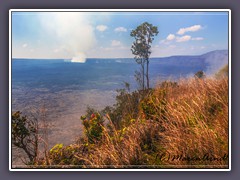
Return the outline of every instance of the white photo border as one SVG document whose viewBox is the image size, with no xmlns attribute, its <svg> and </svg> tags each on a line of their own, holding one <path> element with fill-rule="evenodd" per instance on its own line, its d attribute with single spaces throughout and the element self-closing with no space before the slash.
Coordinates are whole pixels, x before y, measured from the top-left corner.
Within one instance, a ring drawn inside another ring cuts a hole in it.
<svg viewBox="0 0 240 180">
<path fill-rule="evenodd" d="M 231 171 L 231 9 L 10 9 L 9 12 L 9 171 Z M 64 169 L 63 168 L 57 169 L 53 169 L 21 168 L 12 168 L 12 151 L 11 132 L 11 128 L 12 94 L 12 55 L 12 12 L 228 12 L 228 53 L 229 75 L 228 86 L 229 100 L 229 108 L 228 117 L 229 123 L 228 121 L 229 127 L 228 138 L 229 142 L 228 146 L 229 152 L 229 161 L 228 168 L 218 168 L 216 169 L 212 168 L 208 169 L 206 168 L 202 169 L 192 168 L 180 168 L 176 169 L 172 168 L 166 169 L 164 168 L 160 169 L 126 169 L 128 168 L 122 169 L 105 169 L 101 168 L 97 169 L 98 168 L 88 169 L 72 169 L 68 168 Z"/>
</svg>

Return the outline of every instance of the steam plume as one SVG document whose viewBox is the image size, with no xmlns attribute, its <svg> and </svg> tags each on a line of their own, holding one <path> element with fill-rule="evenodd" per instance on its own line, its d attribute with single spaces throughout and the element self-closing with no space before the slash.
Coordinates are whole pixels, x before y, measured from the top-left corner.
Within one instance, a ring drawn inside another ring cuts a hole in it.
<svg viewBox="0 0 240 180">
<path fill-rule="evenodd" d="M 94 44 L 95 42 L 94 29 L 89 22 L 87 16 L 80 12 L 50 12 L 52 13 L 47 13 L 47 16 L 40 16 L 42 21 L 43 25 L 46 29 L 52 36 L 52 37 L 58 44 L 58 45 L 68 53 L 70 57 L 72 57 L 71 61 L 73 62 L 77 62 L 84 63 L 86 60 L 86 51 L 90 49 Z"/>
</svg>

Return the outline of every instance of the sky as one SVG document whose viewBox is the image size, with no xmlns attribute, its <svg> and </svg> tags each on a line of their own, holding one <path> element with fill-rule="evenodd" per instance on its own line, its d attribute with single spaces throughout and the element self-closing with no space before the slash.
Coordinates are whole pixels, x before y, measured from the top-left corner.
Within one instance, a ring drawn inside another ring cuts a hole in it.
<svg viewBox="0 0 240 180">
<path fill-rule="evenodd" d="M 158 27 L 159 34 L 154 39 L 151 49 L 151 57 L 164 57 L 178 55 L 199 55 L 210 51 L 217 50 L 228 49 L 228 12 L 128 12 L 123 12 L 12 12 L 12 58 L 19 58 L 44 59 L 70 59 L 74 62 L 84 62 L 86 58 L 133 58 L 131 51 L 131 46 L 134 40 L 130 35 L 131 31 L 144 22 L 147 22 Z"/>
</svg>

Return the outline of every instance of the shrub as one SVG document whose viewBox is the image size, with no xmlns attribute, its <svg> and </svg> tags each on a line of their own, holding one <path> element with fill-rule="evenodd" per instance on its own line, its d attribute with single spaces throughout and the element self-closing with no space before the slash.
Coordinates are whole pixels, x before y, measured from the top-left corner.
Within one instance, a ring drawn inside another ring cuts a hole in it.
<svg viewBox="0 0 240 180">
<path fill-rule="evenodd" d="M 38 155 L 38 146 L 39 142 L 38 133 L 38 123 L 37 119 L 31 119 L 26 117 L 28 116 L 22 116 L 20 111 L 18 111 L 12 114 L 12 123 L 11 130 L 12 140 L 12 144 L 21 149 L 26 153 L 28 157 L 30 162 L 27 163 L 29 164 L 34 164 Z"/>
<path fill-rule="evenodd" d="M 91 114 L 90 118 L 88 118 L 85 116 L 83 116 L 81 117 L 82 123 L 84 127 L 84 132 L 90 143 L 95 143 L 96 141 L 100 141 L 102 136 L 103 128 L 104 124 L 104 120 L 102 116 L 97 112 Z"/>
<path fill-rule="evenodd" d="M 201 79 L 206 77 L 206 76 L 203 71 L 199 71 L 195 73 L 194 77 L 197 78 Z"/>
</svg>

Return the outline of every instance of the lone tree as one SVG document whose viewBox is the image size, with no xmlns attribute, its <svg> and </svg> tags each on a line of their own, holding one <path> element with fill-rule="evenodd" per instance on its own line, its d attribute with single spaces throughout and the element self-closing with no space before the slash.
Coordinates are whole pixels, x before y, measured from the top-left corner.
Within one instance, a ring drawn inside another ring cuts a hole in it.
<svg viewBox="0 0 240 180">
<path fill-rule="evenodd" d="M 154 41 L 154 36 L 155 36 L 159 33 L 157 27 L 152 25 L 147 22 L 145 22 L 140 25 L 134 30 L 132 30 L 130 35 L 135 38 L 135 40 L 132 45 L 131 50 L 137 63 L 141 65 L 141 71 L 136 73 L 135 77 L 142 87 L 142 91 L 143 90 L 147 87 L 148 90 L 149 86 L 149 59 L 151 52 L 151 46 L 153 39 Z M 146 78 L 146 82 L 147 86 L 145 86 L 145 76 Z M 146 65 L 146 69 L 145 67 Z"/>
</svg>

